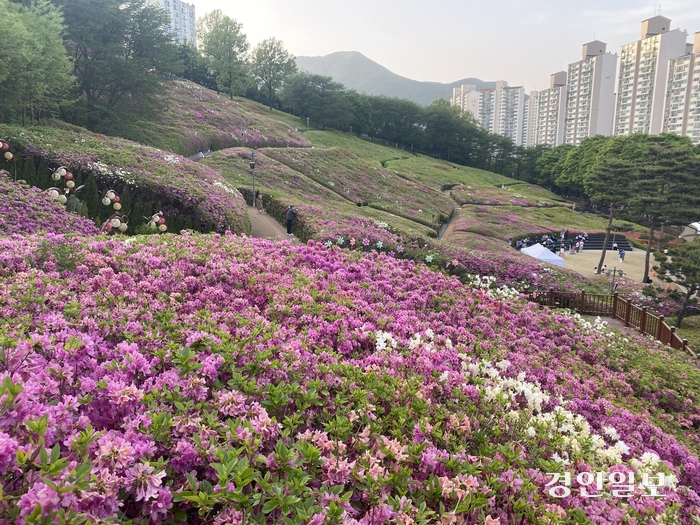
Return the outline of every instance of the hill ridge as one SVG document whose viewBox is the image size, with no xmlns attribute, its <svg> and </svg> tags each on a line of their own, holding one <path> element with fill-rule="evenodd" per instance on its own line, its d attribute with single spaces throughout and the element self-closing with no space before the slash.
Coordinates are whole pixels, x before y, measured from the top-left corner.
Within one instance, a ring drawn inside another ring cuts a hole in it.
<svg viewBox="0 0 700 525">
<path fill-rule="evenodd" d="M 495 82 L 488 82 L 472 77 L 464 78 L 451 83 L 445 83 L 413 80 L 394 73 L 387 68 L 356 51 L 339 51 L 322 56 L 302 56 L 295 58 L 299 69 L 314 74 L 329 76 L 349 88 L 372 95 L 381 95 L 410 100 L 422 105 L 427 105 L 439 98 L 449 99 L 452 94 L 452 89 L 463 84 L 474 84 L 479 89 L 495 86 Z"/>
</svg>

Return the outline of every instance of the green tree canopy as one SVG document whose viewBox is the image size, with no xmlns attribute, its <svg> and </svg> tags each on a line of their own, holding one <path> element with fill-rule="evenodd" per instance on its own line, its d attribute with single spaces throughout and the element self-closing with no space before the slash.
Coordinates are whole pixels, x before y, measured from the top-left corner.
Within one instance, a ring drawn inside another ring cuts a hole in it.
<svg viewBox="0 0 700 525">
<path fill-rule="evenodd" d="M 676 318 L 675 326 L 680 327 L 683 319 L 687 312 L 688 307 L 694 294 L 700 291 L 700 241 L 696 240 L 678 247 L 668 248 L 668 254 L 658 254 L 659 263 L 655 268 L 659 276 L 668 282 L 673 282 L 684 288 L 684 300 Z"/>
<path fill-rule="evenodd" d="M 120 0 L 53 0 L 62 7 L 67 27 L 66 44 L 73 60 L 73 72 L 77 79 L 75 91 L 76 102 L 61 106 L 64 119 L 92 130 L 108 133 L 129 126 L 136 126 L 139 120 L 155 117 L 162 107 L 157 96 L 161 90 L 160 83 L 163 75 L 179 72 L 176 46 L 171 40 L 168 15 L 161 7 L 151 5 L 145 0 L 133 0 L 127 3 Z"/>
<path fill-rule="evenodd" d="M 7 0 L 0 0 L 3 16 L 0 22 L 0 31 L 3 36 L 3 44 L 0 50 L 0 120 L 11 119 L 24 121 L 38 122 L 43 114 L 57 111 L 59 101 L 66 96 L 73 83 L 70 61 L 61 36 L 64 28 L 63 19 L 58 9 L 46 0 L 33 0 L 25 5 L 12 3 Z"/>
<path fill-rule="evenodd" d="M 231 99 L 235 95 L 244 94 L 247 82 L 247 53 L 249 49 L 249 44 L 246 36 L 242 31 L 242 25 L 235 20 L 223 14 L 221 10 L 214 10 L 197 21 L 197 36 L 203 56 L 209 61 L 210 68 L 214 72 L 219 89 L 229 95 Z"/>
<path fill-rule="evenodd" d="M 263 41 L 255 47 L 252 53 L 252 72 L 254 77 L 259 84 L 266 92 L 269 107 L 271 108 L 274 100 L 275 93 L 282 85 L 285 79 L 296 72 L 297 69 L 294 56 L 287 51 L 281 41 L 274 38 L 271 38 Z"/>
</svg>

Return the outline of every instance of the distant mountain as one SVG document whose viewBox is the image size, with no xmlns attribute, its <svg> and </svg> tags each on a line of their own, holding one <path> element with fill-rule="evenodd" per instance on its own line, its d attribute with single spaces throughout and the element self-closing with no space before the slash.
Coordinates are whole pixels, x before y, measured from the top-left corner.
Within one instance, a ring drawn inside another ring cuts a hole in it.
<svg viewBox="0 0 700 525">
<path fill-rule="evenodd" d="M 467 78 L 447 84 L 436 82 L 425 82 L 412 80 L 393 73 L 386 68 L 357 52 L 336 52 L 325 56 L 317 57 L 302 56 L 295 59 L 299 69 L 314 74 L 329 76 L 349 88 L 372 95 L 381 95 L 410 100 L 422 105 L 427 105 L 436 99 L 443 98 L 447 100 L 451 98 L 453 88 L 465 84 L 475 84 L 477 89 L 495 87 L 495 82 L 487 82 L 474 78 Z"/>
</svg>

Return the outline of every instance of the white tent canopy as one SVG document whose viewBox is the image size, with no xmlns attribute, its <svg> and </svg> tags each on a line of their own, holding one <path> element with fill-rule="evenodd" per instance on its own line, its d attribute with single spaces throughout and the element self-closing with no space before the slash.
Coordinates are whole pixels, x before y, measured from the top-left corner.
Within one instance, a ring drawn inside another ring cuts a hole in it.
<svg viewBox="0 0 700 525">
<path fill-rule="evenodd" d="M 548 263 L 563 267 L 564 265 L 564 259 L 555 254 L 548 249 L 544 246 L 540 244 L 535 244 L 535 245 L 522 249 L 521 252 L 538 259 Z"/>
</svg>

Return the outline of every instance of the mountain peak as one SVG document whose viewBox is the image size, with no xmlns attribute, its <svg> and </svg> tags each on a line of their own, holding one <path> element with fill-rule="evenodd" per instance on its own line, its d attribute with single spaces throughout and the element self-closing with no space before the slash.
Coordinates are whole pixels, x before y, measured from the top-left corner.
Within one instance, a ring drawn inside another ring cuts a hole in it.
<svg viewBox="0 0 700 525">
<path fill-rule="evenodd" d="M 452 89 L 463 84 L 475 84 L 478 89 L 495 86 L 495 82 L 487 82 L 474 78 L 467 78 L 448 84 L 436 82 L 428 82 L 412 80 L 394 73 L 385 67 L 373 61 L 357 51 L 341 51 L 322 56 L 311 57 L 307 56 L 296 57 L 298 69 L 314 74 L 332 77 L 336 81 L 345 85 L 347 89 L 352 89 L 372 95 L 380 95 L 410 100 L 421 105 L 427 105 L 439 98 L 450 99 L 452 95 Z"/>
</svg>

